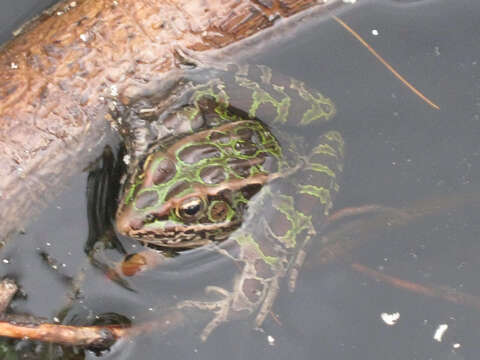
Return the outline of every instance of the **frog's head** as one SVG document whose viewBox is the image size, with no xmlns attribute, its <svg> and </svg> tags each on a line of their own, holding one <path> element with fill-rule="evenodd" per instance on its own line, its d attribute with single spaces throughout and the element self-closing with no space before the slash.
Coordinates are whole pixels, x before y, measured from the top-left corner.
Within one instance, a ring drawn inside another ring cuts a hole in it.
<svg viewBox="0 0 480 360">
<path fill-rule="evenodd" d="M 277 140 L 263 124 L 254 120 L 243 120 L 226 124 L 177 139 L 167 141 L 165 146 L 149 155 L 146 159 L 141 170 L 138 170 L 128 182 L 116 214 L 116 223 L 118 231 L 123 234 L 157 246 L 188 248 L 199 246 L 209 241 L 222 239 L 240 225 L 249 200 L 258 192 L 265 183 L 277 176 L 281 151 Z"/>
</svg>

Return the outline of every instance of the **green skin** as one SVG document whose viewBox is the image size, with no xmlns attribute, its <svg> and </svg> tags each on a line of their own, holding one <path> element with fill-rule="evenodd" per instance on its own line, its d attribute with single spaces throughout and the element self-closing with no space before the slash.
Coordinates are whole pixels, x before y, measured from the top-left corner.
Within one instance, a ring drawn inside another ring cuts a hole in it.
<svg viewBox="0 0 480 360">
<path fill-rule="evenodd" d="M 212 68 L 197 69 L 186 74 L 181 83 L 190 85 L 172 100 L 169 110 L 160 112 L 159 100 L 152 96 L 135 103 L 120 114 L 131 129 L 149 122 L 148 139 L 126 138 L 130 153 L 135 154 L 116 215 L 117 231 L 155 247 L 185 249 L 211 244 L 212 248 L 244 265 L 235 279 L 231 290 L 208 286 L 207 291 L 223 295 L 221 300 L 185 301 L 180 306 L 211 310 L 215 315 L 200 335 L 204 341 L 221 322 L 255 313 L 255 326 L 260 327 L 272 307 L 282 278 L 288 278 L 288 287 L 292 291 L 310 239 L 317 234 L 332 205 L 343 163 L 344 145 L 341 135 L 335 131 L 325 132 L 312 141 L 291 141 L 292 137 L 282 136 L 282 130 L 321 124 L 329 121 L 335 115 L 335 107 L 331 100 L 294 79 L 275 75 L 265 66 L 231 66 L 228 71 Z M 302 146 L 306 142 L 314 146 Z"/>
</svg>

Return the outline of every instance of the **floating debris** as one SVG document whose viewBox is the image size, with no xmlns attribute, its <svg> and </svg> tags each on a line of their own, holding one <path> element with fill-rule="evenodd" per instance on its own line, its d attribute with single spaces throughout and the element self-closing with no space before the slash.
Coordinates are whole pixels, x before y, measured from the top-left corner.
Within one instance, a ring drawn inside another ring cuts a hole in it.
<svg viewBox="0 0 480 360">
<path fill-rule="evenodd" d="M 440 325 L 439 325 L 433 337 L 433 339 L 439 342 L 443 342 L 442 341 L 443 336 L 448 328 L 448 325 L 446 324 L 442 324 Z"/>
<path fill-rule="evenodd" d="M 274 346 L 275 344 L 275 338 L 273 336 L 269 335 L 267 337 L 268 344 L 271 346 Z"/>
<path fill-rule="evenodd" d="M 391 326 L 395 325 L 398 321 L 400 317 L 400 313 L 399 312 L 391 313 L 392 314 L 386 313 L 385 312 L 381 314 L 381 318 L 384 323 L 390 326 Z"/>
</svg>

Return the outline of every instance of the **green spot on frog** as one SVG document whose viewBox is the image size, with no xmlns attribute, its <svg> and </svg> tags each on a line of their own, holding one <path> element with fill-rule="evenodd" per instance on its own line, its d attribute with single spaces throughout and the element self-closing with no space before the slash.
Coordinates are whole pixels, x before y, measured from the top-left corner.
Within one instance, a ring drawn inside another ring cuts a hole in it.
<svg viewBox="0 0 480 360">
<path fill-rule="evenodd" d="M 236 236 L 234 236 L 235 241 L 241 246 L 246 246 L 251 247 L 255 250 L 256 254 L 257 255 L 268 264 L 270 265 L 274 265 L 278 262 L 278 258 L 272 256 L 268 256 L 264 254 L 256 240 L 253 238 L 252 234 L 248 234 L 241 232 Z"/>
</svg>

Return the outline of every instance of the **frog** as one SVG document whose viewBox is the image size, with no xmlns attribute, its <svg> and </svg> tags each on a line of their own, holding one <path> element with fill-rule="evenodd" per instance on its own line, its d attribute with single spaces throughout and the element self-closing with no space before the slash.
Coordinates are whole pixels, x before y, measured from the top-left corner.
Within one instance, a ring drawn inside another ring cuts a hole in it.
<svg viewBox="0 0 480 360">
<path fill-rule="evenodd" d="M 285 285 L 290 292 L 294 292 L 299 272 L 313 240 L 318 238 L 338 192 L 345 154 L 345 145 L 341 133 L 328 127 L 336 112 L 336 106 L 332 100 L 298 79 L 275 73 L 265 65 L 239 64 L 215 65 L 190 62 L 161 90 L 151 89 L 123 104 L 116 104 L 110 112 L 123 136 L 127 150 L 128 168 L 123 179 L 115 219 L 116 232 L 136 240 L 150 248 L 183 251 L 200 248 L 206 248 L 232 260 L 239 269 L 229 287 L 206 286 L 204 298 L 184 300 L 177 305 L 181 309 L 190 308 L 212 312 L 211 318 L 199 335 L 204 342 L 218 326 L 230 320 L 252 318 L 255 329 L 261 327 L 271 310 L 281 287 Z"/>
</svg>

